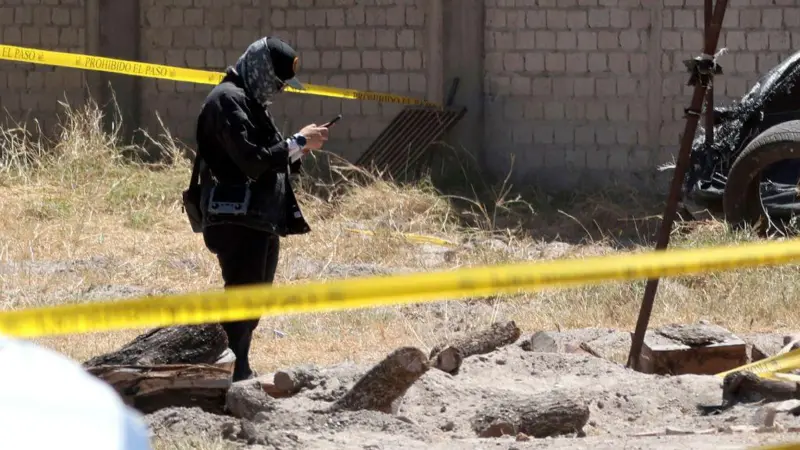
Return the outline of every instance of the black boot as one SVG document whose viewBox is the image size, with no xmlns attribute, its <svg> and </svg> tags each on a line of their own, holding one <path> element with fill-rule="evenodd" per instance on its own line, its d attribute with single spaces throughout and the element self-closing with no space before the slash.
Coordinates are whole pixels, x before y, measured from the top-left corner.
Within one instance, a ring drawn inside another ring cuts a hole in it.
<svg viewBox="0 0 800 450">
<path fill-rule="evenodd" d="M 232 381 L 235 382 L 254 378 L 255 374 L 249 364 L 249 353 L 252 336 L 252 329 L 251 324 L 244 322 L 233 322 L 222 324 L 223 328 L 228 336 L 229 347 L 236 357 Z"/>
</svg>

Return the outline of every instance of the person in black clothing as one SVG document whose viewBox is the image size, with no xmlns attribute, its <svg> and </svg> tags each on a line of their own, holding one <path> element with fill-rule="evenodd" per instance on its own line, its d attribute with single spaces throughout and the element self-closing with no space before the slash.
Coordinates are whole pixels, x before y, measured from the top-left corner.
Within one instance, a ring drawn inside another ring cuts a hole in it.
<svg viewBox="0 0 800 450">
<path fill-rule="evenodd" d="M 303 155 L 321 148 L 329 135 L 326 127 L 310 124 L 289 138 L 283 138 L 268 109 L 272 98 L 287 86 L 302 90 L 303 86 L 294 78 L 298 61 L 296 53 L 287 43 L 275 37 L 265 37 L 252 43 L 233 66 L 228 68 L 222 81 L 214 87 L 205 100 L 197 121 L 197 156 L 204 167 L 200 170 L 199 194 L 200 226 L 206 247 L 217 256 L 225 288 L 250 284 L 273 283 L 277 264 L 281 237 L 309 232 L 310 228 L 304 218 L 294 194 L 289 176 L 299 172 Z M 233 380 L 237 381 L 255 377 L 248 360 L 253 331 L 258 325 L 259 319 L 223 323 L 230 347 L 236 357 Z"/>
</svg>

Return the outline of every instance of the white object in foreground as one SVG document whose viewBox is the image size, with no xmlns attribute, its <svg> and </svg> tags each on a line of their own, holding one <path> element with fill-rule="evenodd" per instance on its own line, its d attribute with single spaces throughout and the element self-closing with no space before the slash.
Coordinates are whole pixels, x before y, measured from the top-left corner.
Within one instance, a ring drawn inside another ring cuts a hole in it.
<svg viewBox="0 0 800 450">
<path fill-rule="evenodd" d="M 81 366 L 66 357 L 48 349 L 23 341 L 18 341 L 0 335 L 0 449 L 54 449 L 151 450 L 148 430 L 139 413 L 125 405 L 115 391 L 108 385 L 85 372 Z"/>
</svg>

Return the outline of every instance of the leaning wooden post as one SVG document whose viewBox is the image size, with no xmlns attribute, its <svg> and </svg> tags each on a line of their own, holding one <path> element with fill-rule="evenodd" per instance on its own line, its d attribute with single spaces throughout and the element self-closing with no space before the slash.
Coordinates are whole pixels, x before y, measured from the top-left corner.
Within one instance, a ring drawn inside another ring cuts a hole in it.
<svg viewBox="0 0 800 450">
<path fill-rule="evenodd" d="M 706 21 L 709 25 L 706 29 L 703 55 L 685 62 L 690 75 L 689 85 L 693 85 L 695 89 L 690 106 L 686 111 L 686 122 L 668 198 L 656 242 L 655 251 L 664 251 L 668 246 L 673 223 L 677 214 L 678 204 L 691 155 L 691 147 L 700 117 L 707 90 L 719 68 L 714 59 L 728 0 L 718 0 L 711 19 Z M 628 366 L 638 371 L 640 355 L 658 287 L 659 279 L 648 279 L 628 359 Z M 706 11 L 712 11 L 713 0 L 706 0 Z"/>
</svg>

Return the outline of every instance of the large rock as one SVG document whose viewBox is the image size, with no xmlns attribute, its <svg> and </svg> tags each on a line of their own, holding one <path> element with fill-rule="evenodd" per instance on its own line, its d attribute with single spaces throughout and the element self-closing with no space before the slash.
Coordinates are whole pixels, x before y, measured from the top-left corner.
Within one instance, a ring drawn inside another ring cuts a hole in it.
<svg viewBox="0 0 800 450">
<path fill-rule="evenodd" d="M 233 383 L 227 393 L 225 405 L 227 412 L 236 417 L 249 420 L 253 420 L 259 412 L 270 412 L 274 410 L 276 401 L 263 390 L 259 380 L 253 379 Z"/>
</svg>

